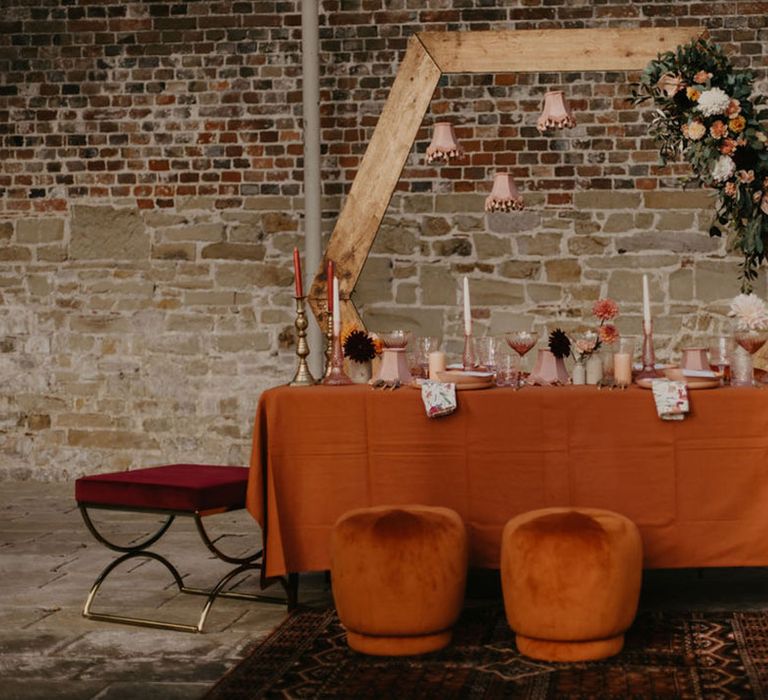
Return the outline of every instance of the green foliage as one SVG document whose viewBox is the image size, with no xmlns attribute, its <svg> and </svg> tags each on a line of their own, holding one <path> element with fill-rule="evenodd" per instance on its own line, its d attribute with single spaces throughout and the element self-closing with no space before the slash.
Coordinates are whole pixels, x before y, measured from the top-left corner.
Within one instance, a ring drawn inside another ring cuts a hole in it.
<svg viewBox="0 0 768 700">
<path fill-rule="evenodd" d="M 742 291 L 750 292 L 760 264 L 765 260 L 768 237 L 768 135 L 761 122 L 768 118 L 768 110 L 760 108 L 764 101 L 763 95 L 752 98 L 753 76 L 749 71 L 737 71 L 719 46 L 705 39 L 699 39 L 660 55 L 643 70 L 640 83 L 633 86 L 631 101 L 636 105 L 652 99 L 655 107 L 649 130 L 658 143 L 662 163 L 682 157 L 692 165 L 694 184 L 715 188 L 719 195 L 716 210 L 717 225 L 710 227 L 710 235 L 722 235 L 719 226 L 727 227 L 732 235 L 732 246 L 743 254 L 744 260 L 739 266 Z M 712 99 L 721 94 L 713 89 L 722 90 L 729 99 L 727 109 Z"/>
</svg>

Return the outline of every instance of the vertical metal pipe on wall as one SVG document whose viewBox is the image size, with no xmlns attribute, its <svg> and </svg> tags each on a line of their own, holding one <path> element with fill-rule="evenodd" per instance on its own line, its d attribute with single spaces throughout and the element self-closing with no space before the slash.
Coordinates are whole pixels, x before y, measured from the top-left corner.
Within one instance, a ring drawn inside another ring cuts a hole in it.
<svg viewBox="0 0 768 700">
<path fill-rule="evenodd" d="M 319 39 L 318 0 L 302 0 L 302 91 L 304 158 L 304 198 L 305 270 L 311 274 L 309 287 L 321 260 L 322 228 L 320 149 L 319 96 Z M 309 317 L 308 339 L 311 350 L 308 360 L 311 371 L 316 378 L 322 376 L 323 335 L 314 317 L 310 312 Z"/>
</svg>

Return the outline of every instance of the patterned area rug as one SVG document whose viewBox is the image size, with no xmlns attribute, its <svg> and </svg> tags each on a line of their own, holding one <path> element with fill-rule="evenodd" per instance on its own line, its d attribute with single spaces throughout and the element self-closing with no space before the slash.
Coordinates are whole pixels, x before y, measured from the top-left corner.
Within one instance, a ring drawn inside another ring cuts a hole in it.
<svg viewBox="0 0 768 700">
<path fill-rule="evenodd" d="M 500 607 L 468 608 L 456 628 L 453 642 L 446 650 L 421 657 L 368 657 L 348 650 L 343 630 L 333 610 L 299 610 L 288 618 L 271 636 L 254 648 L 250 656 L 220 681 L 206 696 L 211 699 L 296 698 L 383 698 L 396 700 L 466 698 L 521 698 L 541 700 L 551 698 L 765 698 L 768 694 L 768 612 L 702 613 L 641 613 L 627 635 L 623 653 L 605 661 L 569 664 L 536 662 L 520 656 Z"/>
</svg>

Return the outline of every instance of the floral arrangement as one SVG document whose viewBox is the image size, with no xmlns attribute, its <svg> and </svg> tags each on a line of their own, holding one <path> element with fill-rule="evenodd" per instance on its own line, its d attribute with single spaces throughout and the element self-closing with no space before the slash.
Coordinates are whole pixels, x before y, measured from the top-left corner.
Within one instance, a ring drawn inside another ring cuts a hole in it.
<svg viewBox="0 0 768 700">
<path fill-rule="evenodd" d="M 344 356 L 354 362 L 363 363 L 374 359 L 377 354 L 381 352 L 381 341 L 355 326 L 344 328 L 341 335 Z"/>
<path fill-rule="evenodd" d="M 728 315 L 736 319 L 736 325 L 738 330 L 763 330 L 768 328 L 768 309 L 765 302 L 754 294 L 742 294 L 737 295 L 731 302 L 729 314 Z"/>
<path fill-rule="evenodd" d="M 574 356 L 575 361 L 582 361 L 600 349 L 603 344 L 613 344 L 619 337 L 619 333 L 615 325 L 609 322 L 616 318 L 619 314 L 619 308 L 616 302 L 608 298 L 599 299 L 593 304 L 592 313 L 599 321 L 598 331 L 589 331 L 578 336 L 573 344 Z"/>
<path fill-rule="evenodd" d="M 557 358 L 564 358 L 573 353 L 574 360 L 581 362 L 600 349 L 603 344 L 613 344 L 620 336 L 615 324 L 609 323 L 619 315 L 619 308 L 616 302 L 608 298 L 597 299 L 593 305 L 592 310 L 593 315 L 600 321 L 596 331 L 588 331 L 576 334 L 572 342 L 565 332 L 558 328 L 551 332 L 549 336 L 549 349 Z"/>
<path fill-rule="evenodd" d="M 721 236 L 721 226 L 730 228 L 734 237 L 733 244 L 745 257 L 740 267 L 742 292 L 749 292 L 760 263 L 765 259 L 768 235 L 768 134 L 760 123 L 768 116 L 768 111 L 758 109 L 763 103 L 763 96 L 751 97 L 754 76 L 749 72 L 735 69 L 720 47 L 703 38 L 660 55 L 645 68 L 640 83 L 632 93 L 632 101 L 635 105 L 652 98 L 657 108 L 649 130 L 659 143 L 662 162 L 681 155 L 692 165 L 694 176 L 690 179 L 696 184 L 714 188 L 718 195 L 716 221 L 710 229 L 710 236 Z"/>
</svg>

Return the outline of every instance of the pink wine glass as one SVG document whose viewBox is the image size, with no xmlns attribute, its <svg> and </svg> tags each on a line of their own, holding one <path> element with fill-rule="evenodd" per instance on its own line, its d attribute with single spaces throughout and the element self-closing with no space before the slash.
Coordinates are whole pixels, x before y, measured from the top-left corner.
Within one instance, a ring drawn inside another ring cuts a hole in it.
<svg viewBox="0 0 768 700">
<path fill-rule="evenodd" d="M 510 348 L 515 351 L 520 358 L 521 364 L 521 371 L 518 376 L 517 388 L 520 388 L 524 383 L 522 376 L 522 365 L 524 356 L 535 346 L 538 340 L 539 336 L 538 332 L 534 331 L 513 331 L 505 335 L 506 341 Z"/>
</svg>

